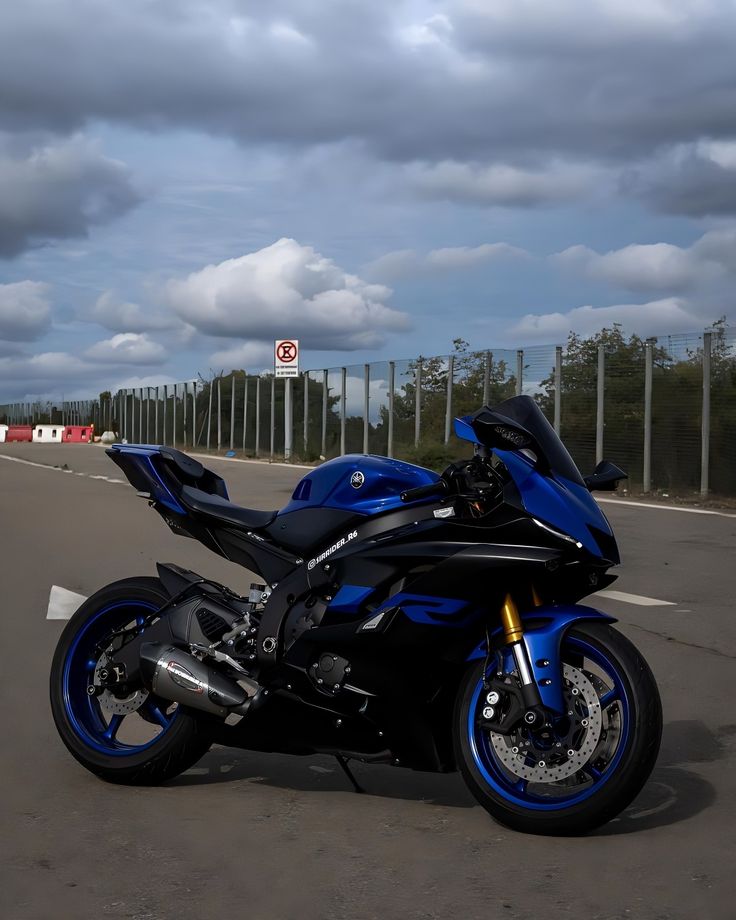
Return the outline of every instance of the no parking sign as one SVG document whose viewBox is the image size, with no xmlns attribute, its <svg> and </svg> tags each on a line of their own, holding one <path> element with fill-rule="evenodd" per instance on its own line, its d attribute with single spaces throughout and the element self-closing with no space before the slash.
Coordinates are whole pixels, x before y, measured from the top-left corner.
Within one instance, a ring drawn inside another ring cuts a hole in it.
<svg viewBox="0 0 736 920">
<path fill-rule="evenodd" d="M 288 340 L 275 340 L 274 357 L 275 377 L 299 377 L 299 349 L 298 340 L 294 339 Z"/>
</svg>

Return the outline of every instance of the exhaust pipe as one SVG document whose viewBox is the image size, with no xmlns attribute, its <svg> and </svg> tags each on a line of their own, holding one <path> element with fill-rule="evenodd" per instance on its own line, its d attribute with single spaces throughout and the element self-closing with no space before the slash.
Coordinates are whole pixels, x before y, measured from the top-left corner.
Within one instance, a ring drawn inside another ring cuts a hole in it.
<svg viewBox="0 0 736 920">
<path fill-rule="evenodd" d="M 216 671 L 206 664 L 184 651 L 164 643 L 143 643 L 140 649 L 140 669 L 145 686 L 155 694 L 163 698 L 224 718 L 230 713 L 245 714 L 252 699 L 239 684 Z"/>
</svg>

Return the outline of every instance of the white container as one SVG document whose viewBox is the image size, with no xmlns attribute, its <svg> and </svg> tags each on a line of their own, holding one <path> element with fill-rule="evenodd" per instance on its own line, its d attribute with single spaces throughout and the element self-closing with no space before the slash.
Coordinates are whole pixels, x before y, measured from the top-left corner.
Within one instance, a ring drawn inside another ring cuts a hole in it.
<svg viewBox="0 0 736 920">
<path fill-rule="evenodd" d="M 9 427 L 5 424 L 0 424 L 0 443 L 5 442 L 6 438 L 6 433 Z"/>
<path fill-rule="evenodd" d="M 63 439 L 64 425 L 41 424 L 34 427 L 32 435 L 32 441 L 38 443 L 61 443 Z"/>
</svg>

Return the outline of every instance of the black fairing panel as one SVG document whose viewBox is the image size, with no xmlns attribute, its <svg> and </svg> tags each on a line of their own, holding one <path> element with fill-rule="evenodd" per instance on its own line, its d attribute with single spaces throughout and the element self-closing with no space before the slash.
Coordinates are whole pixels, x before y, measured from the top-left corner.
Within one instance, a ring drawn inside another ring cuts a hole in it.
<svg viewBox="0 0 736 920">
<path fill-rule="evenodd" d="M 280 545 L 304 555 L 311 549 L 322 548 L 334 536 L 341 536 L 343 531 L 357 526 L 367 520 L 365 515 L 329 508 L 306 508 L 283 514 L 278 516 L 263 532 Z"/>
</svg>

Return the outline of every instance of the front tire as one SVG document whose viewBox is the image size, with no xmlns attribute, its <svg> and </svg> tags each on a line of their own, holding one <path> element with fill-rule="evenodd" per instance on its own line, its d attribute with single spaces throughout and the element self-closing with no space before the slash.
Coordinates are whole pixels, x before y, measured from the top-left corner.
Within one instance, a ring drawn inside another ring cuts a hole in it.
<svg viewBox="0 0 736 920">
<path fill-rule="evenodd" d="M 662 727 L 662 711 L 658 689 L 647 663 L 629 640 L 607 624 L 582 623 L 569 630 L 562 639 L 561 656 L 570 709 L 543 737 L 522 727 L 511 737 L 483 730 L 480 714 L 485 704 L 483 661 L 470 667 L 459 688 L 452 725 L 456 760 L 465 781 L 477 800 L 497 821 L 522 832 L 551 835 L 580 835 L 614 818 L 636 797 L 652 771 L 659 749 Z"/>
<path fill-rule="evenodd" d="M 106 781 L 123 784 L 157 785 L 176 776 L 196 763 L 210 747 L 211 740 L 206 718 L 141 691 L 130 693 L 126 698 L 116 698 L 109 694 L 93 698 L 87 691 L 100 664 L 101 652 L 114 632 L 125 627 L 132 629 L 139 627 L 169 599 L 158 578 L 138 577 L 111 583 L 86 600 L 64 628 L 53 658 L 50 679 L 50 699 L 53 718 L 62 741 L 80 764 Z"/>
</svg>

